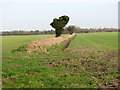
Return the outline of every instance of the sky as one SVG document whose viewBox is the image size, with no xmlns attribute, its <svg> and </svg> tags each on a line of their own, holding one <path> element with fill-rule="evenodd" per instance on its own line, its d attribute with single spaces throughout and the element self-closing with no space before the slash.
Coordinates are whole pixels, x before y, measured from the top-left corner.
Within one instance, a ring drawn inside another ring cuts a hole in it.
<svg viewBox="0 0 120 90">
<path fill-rule="evenodd" d="M 67 26 L 72 25 L 78 26 L 81 28 L 105 28 L 103 27 L 110 28 L 117 28 L 118 26 L 118 1 L 120 0 L 1 0 L 0 3 L 0 30 L 4 31 L 23 30 L 49 30 L 53 29 L 54 30 L 50 25 L 50 24 L 54 18 L 58 18 L 63 15 L 66 15 L 70 17 L 70 20 Z"/>
</svg>

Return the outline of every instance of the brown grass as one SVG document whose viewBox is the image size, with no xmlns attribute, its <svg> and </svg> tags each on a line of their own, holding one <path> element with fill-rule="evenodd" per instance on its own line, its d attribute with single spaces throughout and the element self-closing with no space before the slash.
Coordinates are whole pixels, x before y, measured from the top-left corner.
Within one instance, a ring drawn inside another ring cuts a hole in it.
<svg viewBox="0 0 120 90">
<path fill-rule="evenodd" d="M 64 41 L 71 37 L 72 37 L 76 34 L 74 33 L 73 35 L 69 35 L 62 37 L 54 37 L 45 39 L 38 41 L 34 41 L 29 44 L 27 48 L 29 50 L 27 52 L 29 53 L 33 50 L 41 50 L 45 52 L 47 52 L 45 47 L 48 47 L 49 45 L 49 47 L 53 45 L 59 44 Z"/>
</svg>

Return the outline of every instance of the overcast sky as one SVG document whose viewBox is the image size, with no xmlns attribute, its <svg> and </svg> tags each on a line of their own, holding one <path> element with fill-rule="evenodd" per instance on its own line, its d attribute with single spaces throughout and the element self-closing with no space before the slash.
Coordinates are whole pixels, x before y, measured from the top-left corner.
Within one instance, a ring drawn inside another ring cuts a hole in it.
<svg viewBox="0 0 120 90">
<path fill-rule="evenodd" d="M 80 27 L 83 28 L 102 28 L 106 27 L 113 28 L 117 28 L 118 26 L 118 1 L 120 0 L 3 0 L 1 1 L 0 2 L 0 30 L 8 31 L 11 30 L 48 30 L 53 29 L 50 25 L 50 24 L 54 18 L 58 18 L 63 15 L 68 15 L 70 18 L 70 20 L 67 26 L 71 25 L 75 25 Z"/>
</svg>

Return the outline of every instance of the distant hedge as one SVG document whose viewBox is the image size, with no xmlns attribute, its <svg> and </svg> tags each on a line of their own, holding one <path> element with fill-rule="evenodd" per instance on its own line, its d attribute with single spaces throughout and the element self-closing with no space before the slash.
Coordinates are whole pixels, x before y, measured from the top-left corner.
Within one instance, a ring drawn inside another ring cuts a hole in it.
<svg viewBox="0 0 120 90">
<path fill-rule="evenodd" d="M 0 34 L 0 35 L 4 35 L 2 36 L 7 35 L 44 35 L 51 34 L 55 34 L 55 30 L 46 30 L 42 31 L 38 30 L 32 31 L 25 31 L 19 30 L 16 30 L 12 31 L 4 31 L 1 33 Z M 98 28 L 92 28 L 88 29 L 86 28 L 82 28 L 74 26 L 73 33 L 87 33 L 100 32 L 116 32 L 120 31 L 120 30 L 113 28 L 102 28 L 104 29 Z M 68 27 L 70 26 L 66 27 L 65 26 L 63 34 L 69 34 Z"/>
</svg>

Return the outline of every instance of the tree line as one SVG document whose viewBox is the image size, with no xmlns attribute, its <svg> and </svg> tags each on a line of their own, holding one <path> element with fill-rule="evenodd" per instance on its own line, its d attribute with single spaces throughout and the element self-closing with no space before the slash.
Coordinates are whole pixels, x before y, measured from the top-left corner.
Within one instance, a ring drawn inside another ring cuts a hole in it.
<svg viewBox="0 0 120 90">
<path fill-rule="evenodd" d="M 71 29 L 71 34 L 73 31 L 74 33 L 95 33 L 95 32 L 118 32 L 119 30 L 117 28 L 89 28 L 89 29 L 88 28 L 82 28 L 72 25 L 65 28 L 64 33 L 68 34 L 68 33 L 70 33 L 70 29 Z M 72 28 L 72 29 L 71 28 Z M 69 30 L 68 29 L 69 29 Z"/>
<path fill-rule="evenodd" d="M 112 28 L 91 28 L 89 29 L 85 28 L 81 28 L 76 26 L 70 25 L 72 26 L 65 27 L 63 33 L 64 34 L 80 33 L 87 33 L 102 32 L 118 32 L 118 29 Z M 46 30 L 42 31 L 38 30 L 32 31 L 16 30 L 12 31 L 2 31 L 2 33 L 0 33 L 0 35 L 4 35 L 2 36 L 9 35 L 43 35 L 52 34 L 56 34 L 55 30 Z"/>
</svg>

